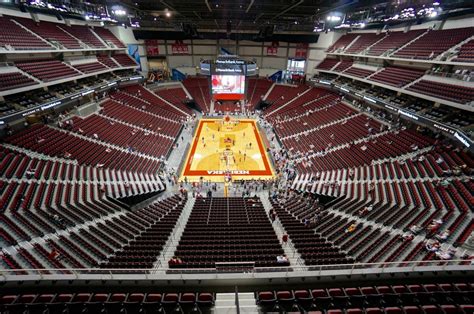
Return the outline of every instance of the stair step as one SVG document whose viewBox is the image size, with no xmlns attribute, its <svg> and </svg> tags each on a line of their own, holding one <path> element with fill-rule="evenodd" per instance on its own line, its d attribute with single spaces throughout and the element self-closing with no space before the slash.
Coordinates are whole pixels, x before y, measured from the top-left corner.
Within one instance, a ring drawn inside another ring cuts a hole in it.
<svg viewBox="0 0 474 314">
<path fill-rule="evenodd" d="M 237 310 L 235 305 L 231 307 L 214 307 L 214 313 L 217 314 L 235 314 Z M 254 313 L 252 314 L 258 313 L 258 309 L 257 306 L 253 305 L 255 306 L 240 306 L 239 309 L 240 309 L 240 313 Z"/>
</svg>

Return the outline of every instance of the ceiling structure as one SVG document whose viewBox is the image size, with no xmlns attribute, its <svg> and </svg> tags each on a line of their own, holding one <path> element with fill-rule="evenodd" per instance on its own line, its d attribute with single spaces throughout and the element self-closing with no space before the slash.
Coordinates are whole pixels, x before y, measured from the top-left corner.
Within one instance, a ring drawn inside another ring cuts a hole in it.
<svg viewBox="0 0 474 314">
<path fill-rule="evenodd" d="M 32 12 L 39 12 L 58 16 L 104 22 L 136 28 L 134 33 L 157 32 L 167 32 L 180 33 L 183 38 L 200 38 L 214 36 L 227 38 L 236 37 L 240 38 L 249 37 L 253 40 L 279 40 L 274 34 L 293 36 L 300 34 L 308 36 L 312 33 L 341 29 L 378 28 L 407 25 L 435 19 L 440 21 L 449 17 L 470 14 L 474 14 L 473 0 L 303 0 L 67 0 L 27 0 L 16 5 L 12 0 L 8 0 L 0 5 L 18 6 L 23 10 L 27 9 Z M 291 37 L 284 40 L 291 41 Z"/>
<path fill-rule="evenodd" d="M 381 1 L 354 0 L 268 0 L 135 0 L 122 0 L 116 5 L 126 5 L 128 10 L 135 11 L 141 27 L 175 27 L 181 24 L 188 24 L 200 30 L 212 30 L 251 31 L 255 32 L 270 27 L 276 32 L 287 31 L 293 31 L 312 32 L 319 19 L 324 19 L 326 15 L 334 11 L 343 11 L 353 8 L 383 2 Z"/>
</svg>

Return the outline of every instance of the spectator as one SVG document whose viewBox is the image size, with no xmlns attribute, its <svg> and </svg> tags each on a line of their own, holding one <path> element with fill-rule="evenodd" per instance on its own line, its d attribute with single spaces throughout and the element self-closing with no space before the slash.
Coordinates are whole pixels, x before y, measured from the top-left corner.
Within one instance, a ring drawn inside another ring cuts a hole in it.
<svg viewBox="0 0 474 314">
<path fill-rule="evenodd" d="M 277 258 L 277 263 L 281 263 L 280 264 L 284 263 L 288 263 L 288 259 L 285 254 L 281 255 L 278 255 Z"/>
<path fill-rule="evenodd" d="M 357 228 L 357 224 L 355 223 L 351 224 L 345 231 L 347 233 L 352 233 Z"/>
<path fill-rule="evenodd" d="M 52 260 L 59 260 L 61 256 L 61 254 L 55 249 L 53 249 L 48 256 L 49 259 Z"/>
<path fill-rule="evenodd" d="M 436 252 L 438 251 L 440 247 L 440 243 L 436 240 L 432 240 L 434 241 L 428 241 L 425 246 L 426 249 L 430 252 Z"/>
<path fill-rule="evenodd" d="M 402 240 L 408 242 L 412 241 L 414 239 L 414 235 L 411 233 L 406 233 L 402 236 Z"/>
<path fill-rule="evenodd" d="M 169 260 L 168 264 L 169 262 L 169 265 L 179 265 L 183 263 L 181 259 L 179 257 L 175 256 L 174 256 Z"/>
<path fill-rule="evenodd" d="M 277 215 L 277 214 L 275 210 L 273 210 L 271 214 L 271 219 L 273 223 L 276 219 Z"/>
<path fill-rule="evenodd" d="M 441 242 L 443 242 L 447 240 L 450 234 L 450 231 L 449 230 L 445 230 L 445 231 L 441 233 L 436 235 L 435 238 Z"/>
<path fill-rule="evenodd" d="M 421 232 L 422 229 L 416 225 L 411 225 L 413 226 L 410 226 L 409 230 L 415 235 L 416 235 Z"/>
</svg>

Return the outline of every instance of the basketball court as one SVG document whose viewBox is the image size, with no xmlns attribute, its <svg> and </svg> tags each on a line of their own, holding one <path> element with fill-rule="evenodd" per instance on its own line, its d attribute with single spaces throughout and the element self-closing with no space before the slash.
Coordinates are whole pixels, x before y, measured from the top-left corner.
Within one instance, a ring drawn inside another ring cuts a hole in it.
<svg viewBox="0 0 474 314">
<path fill-rule="evenodd" d="M 266 148 L 257 127 L 255 119 L 233 119 L 227 116 L 219 119 L 201 119 L 194 135 L 192 145 L 187 157 L 181 176 L 180 180 L 184 180 L 185 176 L 189 182 L 198 182 L 201 178 L 206 181 L 209 180 L 213 182 L 224 182 L 226 178 L 234 180 L 271 179 L 274 177 L 274 172 L 267 155 Z"/>
</svg>

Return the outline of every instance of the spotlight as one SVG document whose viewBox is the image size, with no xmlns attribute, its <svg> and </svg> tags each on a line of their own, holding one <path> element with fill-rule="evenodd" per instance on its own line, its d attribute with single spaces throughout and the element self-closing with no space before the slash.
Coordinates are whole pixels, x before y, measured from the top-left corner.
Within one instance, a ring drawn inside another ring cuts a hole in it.
<svg viewBox="0 0 474 314">
<path fill-rule="evenodd" d="M 329 15 L 331 16 L 327 16 L 327 21 L 333 22 L 337 22 L 341 21 L 341 17 L 339 16 L 333 15 Z"/>
</svg>

